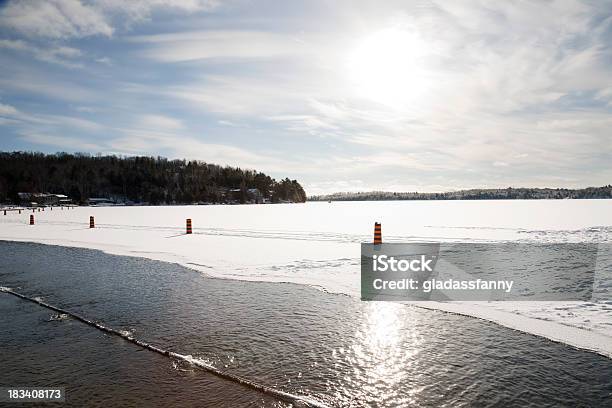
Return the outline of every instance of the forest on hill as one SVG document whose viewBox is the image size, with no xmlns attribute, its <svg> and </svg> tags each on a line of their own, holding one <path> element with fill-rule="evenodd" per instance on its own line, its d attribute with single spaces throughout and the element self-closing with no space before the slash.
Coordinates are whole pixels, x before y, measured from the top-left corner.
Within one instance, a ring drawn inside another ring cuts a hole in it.
<svg viewBox="0 0 612 408">
<path fill-rule="evenodd" d="M 579 189 L 555 188 L 514 188 L 510 187 L 501 189 L 473 189 L 439 193 L 399 192 L 384 192 L 380 191 L 347 193 L 337 193 L 326 195 L 313 196 L 308 198 L 309 201 L 372 201 L 395 200 L 484 200 L 491 199 L 496 200 L 507 199 L 612 199 L 612 185 L 599 187 L 590 187 Z"/>
<path fill-rule="evenodd" d="M 244 203 L 257 196 L 257 202 L 305 202 L 306 194 L 298 181 L 286 178 L 278 181 L 263 173 L 254 170 L 218 165 L 192 160 L 171 160 L 161 157 L 131 157 L 60 153 L 52 154 L 25 152 L 0 152 L 0 202 L 18 202 L 18 193 L 49 193 L 66 195 L 76 203 L 86 203 L 91 197 L 110 197 L 122 202 L 157 204 L 219 203 L 234 202 Z"/>
</svg>

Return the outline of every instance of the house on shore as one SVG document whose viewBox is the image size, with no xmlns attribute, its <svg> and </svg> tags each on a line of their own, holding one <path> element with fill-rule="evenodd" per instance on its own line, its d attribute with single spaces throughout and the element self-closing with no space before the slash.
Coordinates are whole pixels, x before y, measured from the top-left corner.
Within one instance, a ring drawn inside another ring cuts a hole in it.
<svg viewBox="0 0 612 408">
<path fill-rule="evenodd" d="M 38 193 L 19 192 L 18 196 L 20 204 L 24 206 L 34 207 L 41 206 L 52 206 L 71 205 L 72 201 L 66 195 L 62 194 Z"/>
<path fill-rule="evenodd" d="M 255 188 L 250 188 L 245 190 L 238 188 L 234 189 L 229 189 L 227 193 L 227 202 L 231 204 L 245 203 L 246 204 L 261 204 L 269 202 L 262 194 L 259 189 Z"/>
</svg>

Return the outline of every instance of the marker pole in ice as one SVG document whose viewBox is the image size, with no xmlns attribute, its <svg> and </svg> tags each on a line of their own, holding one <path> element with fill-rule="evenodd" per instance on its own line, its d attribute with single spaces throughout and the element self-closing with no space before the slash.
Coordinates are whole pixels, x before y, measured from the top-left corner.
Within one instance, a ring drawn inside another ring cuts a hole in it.
<svg viewBox="0 0 612 408">
<path fill-rule="evenodd" d="M 34 225 L 34 215 L 31 214 L 30 217 L 29 225 L 30 223 L 30 225 Z"/>
<path fill-rule="evenodd" d="M 192 234 L 192 220 L 190 219 L 186 219 L 186 234 Z"/>
<path fill-rule="evenodd" d="M 95 216 L 90 216 L 89 225 L 90 230 L 91 228 L 95 228 L 94 217 Z"/>
<path fill-rule="evenodd" d="M 374 245 L 378 245 L 382 244 L 382 234 L 381 223 L 377 222 L 375 222 L 374 229 L 374 239 L 373 243 Z"/>
<path fill-rule="evenodd" d="M 4 215 L 7 215 L 7 211 L 5 209 L 4 211 Z"/>
</svg>

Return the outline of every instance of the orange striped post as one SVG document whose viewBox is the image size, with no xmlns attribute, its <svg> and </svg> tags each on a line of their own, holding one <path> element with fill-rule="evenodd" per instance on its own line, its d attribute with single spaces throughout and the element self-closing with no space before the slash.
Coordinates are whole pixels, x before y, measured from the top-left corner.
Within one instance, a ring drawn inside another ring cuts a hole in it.
<svg viewBox="0 0 612 408">
<path fill-rule="evenodd" d="M 374 239 L 373 243 L 376 245 L 378 245 L 382 244 L 382 234 L 381 223 L 377 222 L 375 222 L 374 229 Z"/>
<path fill-rule="evenodd" d="M 91 228 L 95 228 L 94 217 L 95 216 L 90 216 L 89 225 L 90 230 Z"/>
<path fill-rule="evenodd" d="M 192 234 L 192 220 L 190 219 L 186 219 L 186 234 Z"/>
<path fill-rule="evenodd" d="M 32 214 L 30 215 L 30 219 L 29 223 L 30 225 L 34 225 L 34 215 Z"/>
</svg>

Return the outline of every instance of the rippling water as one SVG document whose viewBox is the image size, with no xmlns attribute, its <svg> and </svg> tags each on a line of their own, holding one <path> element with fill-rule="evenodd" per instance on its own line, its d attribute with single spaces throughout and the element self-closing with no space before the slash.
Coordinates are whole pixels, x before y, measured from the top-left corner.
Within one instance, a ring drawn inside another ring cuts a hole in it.
<svg viewBox="0 0 612 408">
<path fill-rule="evenodd" d="M 306 394 L 332 406 L 422 406 L 525 405 L 604 406 L 612 404 L 612 359 L 470 318 L 390 303 L 361 302 L 350 297 L 327 294 L 305 286 L 212 279 L 178 265 L 137 258 L 112 256 L 97 251 L 30 244 L 0 242 L 0 284 L 121 330 L 129 331 L 134 337 L 180 354 L 189 354 L 233 374 L 295 394 Z M 269 406 L 280 402 L 193 368 L 189 364 L 159 356 L 70 319 L 49 319 L 55 313 L 0 293 L 3 332 L 0 336 L 5 364 L 0 372 L 0 384 L 17 378 L 23 386 L 31 379 L 43 379 L 67 386 L 67 395 L 97 392 L 105 398 L 103 387 L 115 385 L 112 397 L 129 393 L 132 406 L 149 403 L 185 405 Z M 15 351 L 22 345 L 36 350 L 42 361 L 49 362 L 42 373 L 33 368 L 31 360 Z M 67 366 L 79 369 L 65 378 Z"/>
<path fill-rule="evenodd" d="M 226 407 L 244 406 L 283 407 L 288 406 L 271 397 L 203 373 L 193 368 L 173 364 L 165 357 L 145 351 L 134 345 L 114 337 L 110 337 L 71 319 L 56 320 L 48 310 L 8 295 L 0 294 L 0 357 L 0 386 L 33 386 L 66 387 L 67 394 L 66 405 L 77 407 L 105 407 L 116 406 L 129 407 L 162 406 L 199 407 L 204 405 Z M 24 404 L 6 404 L 1 406 L 19 406 Z M 24 406 L 32 406 L 37 404 L 28 403 Z M 59 407 L 64 404 L 52 404 Z"/>
</svg>

